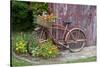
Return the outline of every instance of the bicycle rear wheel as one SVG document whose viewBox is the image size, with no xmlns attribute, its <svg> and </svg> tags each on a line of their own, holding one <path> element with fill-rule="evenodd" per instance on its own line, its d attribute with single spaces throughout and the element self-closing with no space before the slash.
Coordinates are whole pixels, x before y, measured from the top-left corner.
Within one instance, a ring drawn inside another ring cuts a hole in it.
<svg viewBox="0 0 100 67">
<path fill-rule="evenodd" d="M 81 29 L 77 28 L 73 28 L 75 29 L 70 30 L 67 34 L 65 38 L 65 40 L 68 46 L 70 51 L 72 52 L 76 52 L 81 51 L 84 47 L 86 43 L 86 38 L 84 33 Z"/>
</svg>

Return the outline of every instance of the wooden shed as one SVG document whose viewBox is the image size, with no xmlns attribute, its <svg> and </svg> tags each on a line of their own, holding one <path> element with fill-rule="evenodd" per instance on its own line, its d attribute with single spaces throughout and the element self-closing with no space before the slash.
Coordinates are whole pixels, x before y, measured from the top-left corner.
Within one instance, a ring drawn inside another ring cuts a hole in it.
<svg viewBox="0 0 100 67">
<path fill-rule="evenodd" d="M 72 22 L 69 27 L 71 28 L 69 29 L 76 27 L 80 28 L 84 30 L 87 38 L 87 45 L 96 45 L 97 31 L 96 30 L 97 26 L 97 22 L 95 21 L 97 21 L 96 12 L 96 6 L 94 5 L 83 5 L 73 4 L 69 4 L 55 3 L 48 3 L 48 7 L 49 11 L 51 11 L 56 15 L 58 19 L 57 18 L 55 23 L 62 24 L 63 24 L 63 21 L 71 21 Z"/>
</svg>

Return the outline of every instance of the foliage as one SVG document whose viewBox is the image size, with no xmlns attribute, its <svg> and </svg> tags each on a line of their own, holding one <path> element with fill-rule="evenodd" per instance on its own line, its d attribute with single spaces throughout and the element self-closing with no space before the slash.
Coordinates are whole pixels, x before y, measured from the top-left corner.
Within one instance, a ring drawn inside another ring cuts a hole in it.
<svg viewBox="0 0 100 67">
<path fill-rule="evenodd" d="M 27 36 L 21 33 L 20 35 L 17 35 L 15 39 L 13 45 L 14 43 L 14 48 L 12 49 L 14 49 L 16 53 L 20 54 L 21 53 L 27 53 L 26 44 L 26 38 L 25 40 L 26 37 Z"/>
<path fill-rule="evenodd" d="M 37 47 L 33 49 L 32 54 L 32 56 L 40 57 L 45 58 L 51 58 L 55 57 L 59 54 L 60 54 L 59 50 L 58 49 L 49 38 L 47 41 L 42 43 L 41 45 L 40 43 L 38 47 L 37 45 Z"/>
<path fill-rule="evenodd" d="M 42 14 L 42 12 L 46 11 L 47 13 L 48 9 L 48 4 L 43 2 L 32 2 L 32 5 L 33 15 L 37 15 Z"/>
<path fill-rule="evenodd" d="M 28 6 L 26 2 L 14 1 L 12 1 L 11 4 L 11 21 L 12 29 L 15 30 L 20 30 L 21 31 L 29 27 L 30 25 L 29 21 L 27 19 L 27 12 Z"/>
<path fill-rule="evenodd" d="M 26 53 L 27 51 L 25 46 L 25 42 L 22 38 L 22 40 L 20 40 L 17 42 L 16 43 L 15 49 L 16 53 Z"/>
<path fill-rule="evenodd" d="M 29 47 L 29 51 L 30 49 L 31 51 L 35 48 L 37 47 L 38 43 L 37 33 L 34 31 L 33 30 L 31 37 L 30 35 L 28 43 Z"/>
<path fill-rule="evenodd" d="M 31 2 L 32 5 L 30 7 L 30 4 L 27 4 L 30 2 L 21 1 L 17 1 L 13 0 L 12 2 L 11 0 L 11 27 L 13 28 L 10 28 L 14 31 L 27 31 L 32 29 L 36 27 L 36 24 L 32 22 L 35 22 L 35 16 L 39 14 L 44 11 L 47 11 L 48 5 L 47 7 L 47 3 L 37 2 Z"/>
</svg>

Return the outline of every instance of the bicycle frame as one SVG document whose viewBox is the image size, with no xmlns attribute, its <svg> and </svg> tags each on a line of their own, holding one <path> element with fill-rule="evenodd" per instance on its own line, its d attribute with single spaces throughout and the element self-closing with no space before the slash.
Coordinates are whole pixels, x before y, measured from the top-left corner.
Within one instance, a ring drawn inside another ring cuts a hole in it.
<svg viewBox="0 0 100 67">
<path fill-rule="evenodd" d="M 70 25 L 68 24 L 65 26 L 58 24 L 53 24 L 51 28 L 50 26 L 50 29 L 54 29 L 52 28 L 63 30 L 64 32 L 62 36 L 63 41 L 65 38 L 66 33 L 69 32 L 68 26 Z"/>
</svg>

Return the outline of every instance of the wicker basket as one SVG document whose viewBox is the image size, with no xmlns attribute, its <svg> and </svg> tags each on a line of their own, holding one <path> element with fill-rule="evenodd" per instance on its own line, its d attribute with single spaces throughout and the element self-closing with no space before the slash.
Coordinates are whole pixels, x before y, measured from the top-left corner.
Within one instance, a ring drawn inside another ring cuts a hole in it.
<svg viewBox="0 0 100 67">
<path fill-rule="evenodd" d="M 37 22 L 36 23 L 40 25 L 48 28 L 49 27 L 51 27 L 54 21 L 54 17 L 50 18 L 47 17 L 49 16 L 37 16 Z"/>
</svg>

